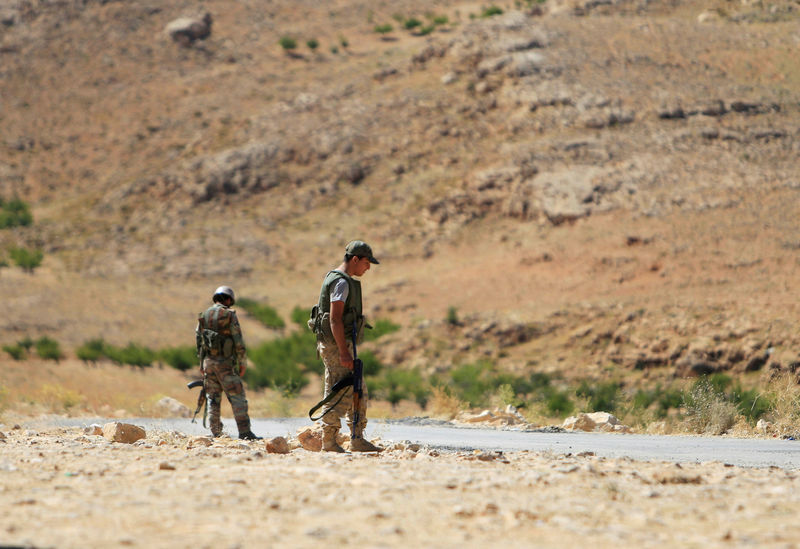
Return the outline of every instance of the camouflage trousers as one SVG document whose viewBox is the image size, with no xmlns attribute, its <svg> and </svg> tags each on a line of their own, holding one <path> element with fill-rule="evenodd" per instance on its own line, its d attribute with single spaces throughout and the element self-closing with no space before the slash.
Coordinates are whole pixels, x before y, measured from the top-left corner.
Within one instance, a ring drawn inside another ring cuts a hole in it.
<svg viewBox="0 0 800 549">
<path fill-rule="evenodd" d="M 203 363 L 205 376 L 205 384 L 209 424 L 212 434 L 217 437 L 222 433 L 221 410 L 221 398 L 223 391 L 229 400 L 237 426 L 239 434 L 250 432 L 250 421 L 248 413 L 248 405 L 242 381 L 234 367 L 229 361 L 218 361 L 211 358 L 206 358 Z"/>
<path fill-rule="evenodd" d="M 341 401 L 338 396 L 330 402 L 334 406 L 329 405 L 322 408 L 324 415 L 321 420 L 324 431 L 340 430 L 341 424 L 341 418 L 346 417 L 348 426 L 352 429 L 352 418 L 353 390 L 352 386 L 340 391 Z M 334 343 L 326 343 L 320 340 L 317 347 L 318 352 L 325 366 L 325 396 L 327 396 L 334 384 L 352 372 L 340 364 L 338 346 Z M 363 384 L 363 396 L 360 401 L 359 420 L 355 430 L 356 436 L 361 436 L 367 423 L 366 413 L 368 397 L 366 384 Z M 348 342 L 348 348 L 352 354 L 352 344 Z"/>
</svg>

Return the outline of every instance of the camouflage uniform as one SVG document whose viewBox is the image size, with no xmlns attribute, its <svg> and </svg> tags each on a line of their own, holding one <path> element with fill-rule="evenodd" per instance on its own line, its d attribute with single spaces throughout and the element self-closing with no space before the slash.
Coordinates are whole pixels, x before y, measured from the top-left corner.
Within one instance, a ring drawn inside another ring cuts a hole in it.
<svg viewBox="0 0 800 549">
<path fill-rule="evenodd" d="M 250 432 L 250 421 L 244 387 L 239 372 L 239 365 L 246 363 L 246 350 L 238 320 L 235 311 L 220 303 L 216 303 L 199 316 L 196 334 L 198 351 L 204 353 L 205 357 L 202 364 L 210 428 L 214 436 L 219 436 L 222 432 L 222 425 L 220 413 L 222 391 L 226 394 L 231 406 L 240 436 Z M 217 348 L 203 344 L 203 330 L 217 332 L 224 343 Z"/>
<path fill-rule="evenodd" d="M 332 401 L 336 405 L 323 407 L 322 411 L 324 415 L 321 420 L 323 424 L 323 432 L 335 437 L 341 425 L 341 417 L 346 417 L 348 426 L 352 428 L 353 404 L 353 390 L 351 385 L 340 392 L 341 400 L 337 397 Z M 317 346 L 317 350 L 325 366 L 325 395 L 329 395 L 332 385 L 353 372 L 340 364 L 338 344 L 319 340 Z M 360 401 L 359 420 L 355 430 L 356 436 L 361 437 L 367 424 L 367 418 L 366 413 L 368 397 L 366 384 L 363 384 L 363 396 Z M 348 348 L 352 355 L 352 343 L 348 341 Z"/>
</svg>

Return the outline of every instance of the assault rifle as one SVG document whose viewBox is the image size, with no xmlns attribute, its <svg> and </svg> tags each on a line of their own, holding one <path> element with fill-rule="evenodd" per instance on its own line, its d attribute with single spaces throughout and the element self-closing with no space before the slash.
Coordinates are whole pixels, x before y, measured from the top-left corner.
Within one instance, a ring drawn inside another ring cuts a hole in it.
<svg viewBox="0 0 800 549">
<path fill-rule="evenodd" d="M 195 380 L 187 384 L 187 388 L 191 390 L 192 389 L 199 386 L 201 389 L 197 402 L 197 406 L 192 419 L 192 423 L 196 423 L 196 417 L 202 407 L 203 409 L 203 427 L 206 427 L 207 408 L 206 391 L 203 380 Z"/>
<path fill-rule="evenodd" d="M 363 394 L 363 362 L 357 355 L 357 349 L 356 345 L 357 333 L 356 321 L 354 319 L 352 329 L 353 357 L 353 405 L 351 431 L 351 440 L 356 438 L 355 434 L 360 417 L 360 405 Z"/>
</svg>

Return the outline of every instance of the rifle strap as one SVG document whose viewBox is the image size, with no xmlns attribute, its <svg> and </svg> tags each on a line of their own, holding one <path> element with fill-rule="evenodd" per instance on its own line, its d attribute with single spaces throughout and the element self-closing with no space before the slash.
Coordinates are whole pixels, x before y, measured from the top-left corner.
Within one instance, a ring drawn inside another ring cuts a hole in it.
<svg viewBox="0 0 800 549">
<path fill-rule="evenodd" d="M 309 417 L 312 421 L 316 421 L 320 419 L 337 406 L 344 396 L 344 389 L 352 386 L 353 382 L 353 373 L 347 375 L 334 384 L 330 391 L 323 400 L 322 400 L 309 410 Z M 317 410 L 335 398 L 338 394 L 338 400 L 319 416 L 315 418 L 313 415 Z"/>
</svg>

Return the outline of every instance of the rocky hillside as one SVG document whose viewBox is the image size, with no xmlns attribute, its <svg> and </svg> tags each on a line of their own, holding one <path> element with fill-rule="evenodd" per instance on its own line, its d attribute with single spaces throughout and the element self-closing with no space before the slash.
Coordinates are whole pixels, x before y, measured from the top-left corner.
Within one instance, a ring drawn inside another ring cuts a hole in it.
<svg viewBox="0 0 800 549">
<path fill-rule="evenodd" d="M 565 375 L 669 378 L 719 370 L 742 372 L 795 368 L 799 353 L 796 316 L 800 131 L 799 3 L 588 0 L 499 3 L 494 10 L 470 1 L 332 2 L 324 8 L 311 1 L 205 1 L 211 24 L 207 38 L 173 40 L 164 29 L 179 17 L 201 17 L 194 1 L 4 0 L 0 3 L 0 196 L 18 195 L 33 204 L 34 225 L 0 232 L 0 247 L 42 247 L 45 263 L 33 276 L 9 267 L 0 271 L 0 285 L 11 313 L 2 317 L 2 341 L 44 333 L 74 345 L 99 334 L 117 342 L 184 343 L 212 288 L 223 281 L 249 296 L 267 300 L 283 312 L 314 301 L 321 275 L 337 262 L 348 239 L 369 240 L 383 263 L 365 276 L 366 299 L 373 315 L 391 318 L 405 328 L 375 351 L 392 364 L 442 370 L 459 361 L 488 357 L 512 371 L 557 371 Z M 295 38 L 296 49 L 281 48 L 283 37 Z M 459 322 L 446 319 L 447 310 L 459 311 Z M 270 337 L 252 325 L 252 339 Z"/>
</svg>

